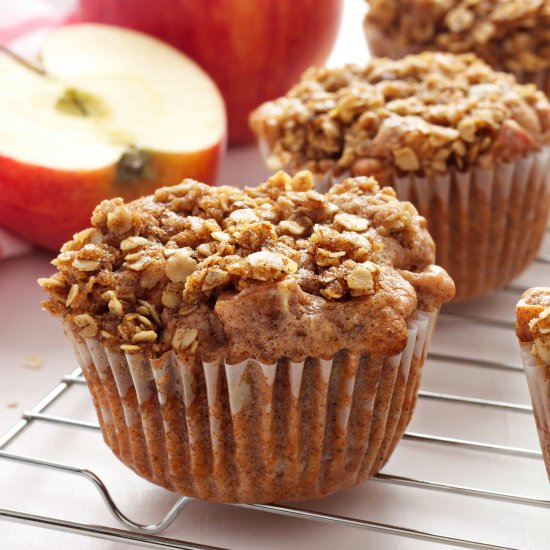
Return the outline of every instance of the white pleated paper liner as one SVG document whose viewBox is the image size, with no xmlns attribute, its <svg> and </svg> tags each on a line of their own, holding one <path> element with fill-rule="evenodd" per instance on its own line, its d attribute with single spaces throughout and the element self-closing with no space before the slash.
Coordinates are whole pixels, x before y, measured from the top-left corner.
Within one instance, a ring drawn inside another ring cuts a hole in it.
<svg viewBox="0 0 550 550">
<path fill-rule="evenodd" d="M 498 164 L 492 169 L 473 168 L 464 172 L 452 169 L 448 174 L 429 177 L 395 175 L 390 185 L 394 187 L 400 200 L 412 202 L 428 222 L 428 229 L 436 244 L 436 263 L 445 269 L 454 280 L 456 287 L 455 301 L 465 301 L 488 294 L 508 284 L 533 262 L 540 247 L 544 235 L 550 204 L 550 146 L 515 162 Z M 316 189 L 324 193 L 333 185 L 351 176 L 347 172 L 336 177 L 330 172 L 315 175 Z M 264 156 L 269 155 L 265 140 L 261 145 Z"/>
<path fill-rule="evenodd" d="M 438 312 L 417 312 L 416 319 L 408 322 L 409 340 L 401 354 L 385 358 L 354 355 L 342 350 L 329 360 L 310 357 L 296 364 L 283 359 L 269 365 L 250 359 L 234 365 L 221 361 L 184 363 L 172 351 L 157 359 L 150 359 L 143 354 L 125 354 L 107 349 L 95 337 L 84 340 L 72 333 L 77 356 L 91 392 L 105 441 L 122 461 L 146 479 L 182 494 L 213 501 L 236 502 L 267 502 L 315 498 L 356 484 L 378 472 L 388 459 L 410 421 L 416 401 L 422 368 Z"/>
<path fill-rule="evenodd" d="M 550 365 L 546 365 L 536 359 L 531 352 L 533 345 L 532 343 L 528 343 L 521 346 L 521 353 L 522 359 L 532 403 L 535 420 L 540 443 L 548 475 L 550 482 Z"/>
<path fill-rule="evenodd" d="M 394 186 L 400 199 L 411 201 L 428 221 L 429 230 L 436 244 L 436 262 L 448 271 L 455 282 L 457 289 L 456 301 L 463 301 L 487 294 L 507 284 L 516 277 L 534 260 L 544 236 L 550 201 L 550 147 L 537 152 L 515 162 L 498 164 L 492 169 L 473 168 L 466 172 L 452 171 L 448 174 L 429 177 L 418 177 L 414 175 L 396 178 Z"/>
</svg>

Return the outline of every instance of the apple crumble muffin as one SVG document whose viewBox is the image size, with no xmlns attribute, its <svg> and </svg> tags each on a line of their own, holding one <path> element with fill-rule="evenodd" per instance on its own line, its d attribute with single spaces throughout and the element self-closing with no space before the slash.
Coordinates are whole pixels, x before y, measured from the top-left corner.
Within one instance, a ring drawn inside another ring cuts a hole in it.
<svg viewBox="0 0 550 550">
<path fill-rule="evenodd" d="M 516 326 L 516 331 L 522 350 L 522 357 L 529 387 L 538 434 L 548 474 L 550 479 L 550 411 L 548 407 L 550 400 L 550 288 L 536 287 L 528 290 L 524 293 L 516 308 L 517 319 Z"/>
<path fill-rule="evenodd" d="M 423 219 L 411 203 L 398 201 L 392 187 L 380 188 L 373 178 L 349 178 L 324 195 L 313 190 L 313 174 L 303 170 L 292 177 L 281 171 L 256 188 L 211 187 L 190 179 L 127 204 L 120 199 L 104 201 L 93 211 L 92 227 L 75 235 L 53 262 L 59 272 L 39 282 L 49 296 L 43 307 L 62 319 L 89 385 L 106 442 L 120 458 L 142 476 L 172 490 L 210 500 L 254 502 L 317 497 L 354 484 L 376 473 L 389 457 L 412 415 L 425 354 L 440 305 L 453 297 L 454 284 L 444 270 L 434 264 L 434 245 Z"/>
</svg>

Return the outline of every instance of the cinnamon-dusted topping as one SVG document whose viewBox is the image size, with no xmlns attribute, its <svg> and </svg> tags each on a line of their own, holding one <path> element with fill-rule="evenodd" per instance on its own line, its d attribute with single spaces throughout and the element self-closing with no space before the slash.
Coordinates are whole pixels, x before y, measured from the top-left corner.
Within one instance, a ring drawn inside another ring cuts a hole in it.
<svg viewBox="0 0 550 550">
<path fill-rule="evenodd" d="M 457 53 L 474 52 L 494 67 L 504 70 L 537 72 L 550 67 L 550 0 L 368 0 L 370 8 L 365 21 L 366 36 L 379 32 L 392 46 L 392 50 L 409 52 L 430 49 Z M 375 55 L 381 55 L 373 41 Z"/>
<path fill-rule="evenodd" d="M 381 181 L 390 181 L 390 175 L 413 173 L 421 175 L 443 174 L 454 168 L 465 170 L 472 166 L 489 168 L 496 162 L 510 162 L 538 149 L 550 141 L 550 105 L 545 96 L 532 85 L 519 85 L 512 76 L 497 72 L 471 54 L 457 55 L 427 52 L 398 60 L 374 59 L 365 66 L 348 65 L 340 68 L 310 69 L 286 96 L 260 106 L 251 116 L 251 126 L 260 140 L 266 143 L 269 150 L 268 164 L 273 168 L 284 167 L 293 172 L 306 167 L 316 173 L 373 175 Z"/>
<path fill-rule="evenodd" d="M 523 343 L 528 343 L 533 342 L 532 354 L 545 364 L 550 366 L 550 288 L 536 287 L 526 291 L 522 296 L 516 307 L 517 318 L 516 325 L 516 330 L 519 340 Z"/>
<path fill-rule="evenodd" d="M 406 340 L 406 320 L 420 303 L 434 307 L 429 297 L 441 294 L 446 301 L 455 291 L 446 273 L 433 274 L 434 245 L 425 228 L 425 221 L 411 204 L 398 201 L 392 188 L 381 189 L 373 178 L 348 179 L 323 196 L 313 190 L 313 176 L 307 171 L 292 177 L 280 171 L 259 187 L 241 190 L 227 187 L 215 188 L 190 180 L 125 205 L 118 199 L 102 202 L 92 214 L 93 230 L 76 235 L 53 262 L 59 272 L 40 283 L 51 297 L 44 305 L 52 313 L 63 316 L 67 324 L 83 338 L 99 337 L 103 344 L 130 353 L 145 351 L 157 355 L 171 348 L 188 355 L 199 349 L 205 358 L 223 354 L 232 361 L 255 354 L 266 362 L 277 352 L 290 357 L 313 353 L 328 356 L 343 348 L 382 353 L 397 353 Z M 392 324 L 391 338 L 375 332 L 367 345 L 363 331 L 369 326 L 368 316 L 377 316 Z M 418 292 L 402 275 L 402 270 L 416 273 L 420 279 L 433 281 Z M 269 343 L 258 351 L 249 349 L 250 334 L 262 341 L 262 323 Z M 250 316 L 240 319 L 238 331 L 232 335 L 232 325 L 247 303 Z M 266 330 L 285 319 L 286 331 L 292 326 L 295 334 Z M 307 350 L 295 331 L 308 333 L 316 327 Z M 130 220 L 131 233 L 113 219 L 123 211 L 122 220 Z M 82 262 L 90 262 L 94 269 L 81 270 Z"/>
</svg>

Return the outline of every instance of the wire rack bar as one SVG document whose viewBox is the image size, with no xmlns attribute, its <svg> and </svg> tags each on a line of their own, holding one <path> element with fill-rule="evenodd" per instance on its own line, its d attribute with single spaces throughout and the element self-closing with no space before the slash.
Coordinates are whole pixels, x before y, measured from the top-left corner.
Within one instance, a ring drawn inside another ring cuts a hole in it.
<svg viewBox="0 0 550 550">
<path fill-rule="evenodd" d="M 511 292 L 521 294 L 526 291 L 528 287 L 525 286 L 520 284 L 511 283 L 506 286 L 501 288 L 500 291 Z"/>
<path fill-rule="evenodd" d="M 93 525 L 39 515 L 9 510 L 0 508 L 0 519 L 13 521 L 17 523 L 39 527 L 73 534 L 86 536 L 120 543 L 125 542 L 140 547 L 161 549 L 165 548 L 181 550 L 229 550 L 225 548 L 215 547 L 192 543 L 179 540 L 139 533 L 105 526 Z"/>
<path fill-rule="evenodd" d="M 29 411 L 31 413 L 39 413 L 45 410 L 67 391 L 70 386 L 71 385 L 62 381 L 52 390 Z M 29 424 L 29 419 L 22 418 L 0 438 L 0 449 L 2 449 L 16 438 Z M 76 368 L 69 376 L 78 376 L 82 372 L 80 368 Z"/>
<path fill-rule="evenodd" d="M 413 530 L 406 528 L 357 519 L 324 514 L 320 514 L 304 510 L 273 505 L 242 505 L 251 509 L 267 510 L 284 515 L 340 524 L 393 534 L 397 534 L 431 542 L 442 542 L 459 547 L 487 549 L 504 549 L 509 548 L 463 539 L 458 539 L 424 531 Z M 162 521 L 150 526 L 141 525 L 130 520 L 120 512 L 103 483 L 96 475 L 87 470 L 68 465 L 36 458 L 0 451 L 0 458 L 36 466 L 59 470 L 72 474 L 80 475 L 90 480 L 96 486 L 114 517 L 135 531 L 148 534 L 155 534 L 167 528 L 176 518 L 185 506 L 194 499 L 183 497 L 179 498 Z M 461 486 L 384 474 L 379 474 L 372 480 L 376 481 L 469 496 L 485 498 L 519 504 L 550 508 L 550 501 L 506 493 L 494 492 Z M 194 546 L 185 543 L 189 546 L 158 546 L 172 548 L 208 548 L 210 547 Z M 13 512 L 9 517 L 16 517 L 17 512 Z"/>
<path fill-rule="evenodd" d="M 520 550 L 513 547 L 496 545 L 464 539 L 451 537 L 435 533 L 407 528 L 388 524 L 357 519 L 344 516 L 328 514 L 295 508 L 288 507 L 277 505 L 254 505 L 238 504 L 234 506 L 251 509 L 269 512 L 290 517 L 317 521 L 319 522 L 343 525 L 360 528 L 376 532 L 407 537 L 408 538 L 458 547 L 479 550 Z"/>
<path fill-rule="evenodd" d="M 471 314 L 448 312 L 444 312 L 439 315 L 439 320 L 450 322 L 464 324 L 475 324 L 493 328 L 506 329 L 515 329 L 515 323 L 512 321 L 506 321 L 489 318 Z"/>
<path fill-rule="evenodd" d="M 453 484 L 443 483 L 400 476 L 380 473 L 370 479 L 377 481 L 390 484 L 406 486 L 421 489 L 425 489 L 454 494 L 459 494 L 465 496 L 495 500 L 516 504 L 532 506 L 544 508 L 550 508 L 550 501 L 545 499 L 541 499 L 514 494 L 487 490 Z"/>
<path fill-rule="evenodd" d="M 30 420 L 35 420 L 57 424 L 65 425 L 64 426 L 96 431 L 100 429 L 100 424 L 73 419 L 42 413 L 39 413 L 28 411 L 23 413 L 23 418 Z"/>
<path fill-rule="evenodd" d="M 410 441 L 425 443 L 433 443 L 446 445 L 471 450 L 482 451 L 505 455 L 529 458 L 542 459 L 542 452 L 540 451 L 520 448 L 472 441 L 455 438 L 431 435 L 409 432 L 405 432 L 403 438 Z"/>
<path fill-rule="evenodd" d="M 471 358 L 464 358 L 451 355 L 432 352 L 428 353 L 428 360 L 434 360 L 439 362 L 443 362 L 468 366 L 473 366 L 483 368 L 497 369 L 498 370 L 523 372 L 523 368 L 521 365 L 502 363 L 487 360 Z"/>
<path fill-rule="evenodd" d="M 61 378 L 61 382 L 65 382 L 71 384 L 86 385 L 86 383 L 85 378 L 81 375 L 74 376 L 72 375 L 66 375 Z"/>
<path fill-rule="evenodd" d="M 82 477 L 88 480 L 95 486 L 113 517 L 128 528 L 139 532 L 151 534 L 157 534 L 163 531 L 171 525 L 183 509 L 192 499 L 189 497 L 180 497 L 164 517 L 160 521 L 150 524 L 142 524 L 129 519 L 120 509 L 116 504 L 107 488 L 101 479 L 94 473 L 87 469 L 82 468 L 62 463 L 0 450 L 0 458 L 14 462 L 62 472 Z"/>
<path fill-rule="evenodd" d="M 441 402 L 447 402 L 468 405 L 478 406 L 484 408 L 489 408 L 503 410 L 511 412 L 527 413 L 530 414 L 534 411 L 531 406 L 527 405 L 504 402 L 455 395 L 423 390 L 419 390 L 419 397 L 425 400 L 431 400 Z"/>
</svg>

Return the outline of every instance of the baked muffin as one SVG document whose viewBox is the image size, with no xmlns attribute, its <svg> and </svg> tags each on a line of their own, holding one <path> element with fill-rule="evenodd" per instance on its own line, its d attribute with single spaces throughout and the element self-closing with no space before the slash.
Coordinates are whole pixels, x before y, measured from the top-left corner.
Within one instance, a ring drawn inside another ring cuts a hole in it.
<svg viewBox="0 0 550 550">
<path fill-rule="evenodd" d="M 550 481 L 550 288 L 536 287 L 530 289 L 525 292 L 516 307 L 517 320 L 516 325 L 516 332 L 521 346 L 522 358 L 532 402 L 537 429 L 547 471 Z"/>
<path fill-rule="evenodd" d="M 312 69 L 283 97 L 261 105 L 251 116 L 251 123 L 272 169 L 283 168 L 293 173 L 306 168 L 314 171 L 319 189 L 324 190 L 342 177 L 372 175 L 382 184 L 394 186 L 400 200 L 411 200 L 426 219 L 437 248 L 437 262 L 447 270 L 457 285 L 457 301 L 480 296 L 506 284 L 520 273 L 534 258 L 543 236 L 550 198 L 549 177 L 550 105 L 544 94 L 531 85 L 518 85 L 512 75 L 496 72 L 472 54 L 459 55 L 425 52 L 398 60 L 376 59 L 363 66 L 349 65 L 339 68 Z"/>
<path fill-rule="evenodd" d="M 434 244 L 413 204 L 397 201 L 393 188 L 382 188 L 371 178 L 348 179 L 325 195 L 313 191 L 313 174 L 304 171 L 292 177 L 280 172 L 258 187 L 241 190 L 228 187 L 215 188 L 190 180 L 125 205 L 120 199 L 101 202 L 92 215 L 92 227 L 74 236 L 53 262 L 59 272 L 39 282 L 50 296 L 43 307 L 62 319 L 91 391 L 105 441 L 122 461 L 146 479 L 183 494 L 214 501 L 257 502 L 318 497 L 355 484 L 378 472 L 393 451 L 413 413 L 422 367 L 439 307 L 454 296 L 454 284 L 445 271 L 434 265 Z"/>
<path fill-rule="evenodd" d="M 520 81 L 536 83 L 546 94 L 550 93 L 550 0 L 444 0 L 367 0 L 370 8 L 365 20 L 365 32 L 370 49 L 374 55 L 399 58 L 407 54 L 428 50 L 448 51 L 455 53 L 473 52 L 483 59 L 495 69 L 513 73 Z"/>
</svg>

